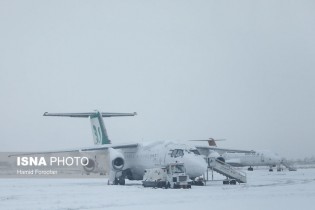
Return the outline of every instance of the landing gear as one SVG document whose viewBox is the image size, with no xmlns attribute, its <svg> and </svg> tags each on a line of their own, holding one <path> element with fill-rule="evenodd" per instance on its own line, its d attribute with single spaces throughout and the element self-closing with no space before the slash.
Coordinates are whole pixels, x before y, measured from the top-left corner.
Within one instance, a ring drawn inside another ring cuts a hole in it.
<svg viewBox="0 0 315 210">
<path fill-rule="evenodd" d="M 114 185 L 118 185 L 119 181 L 116 177 L 113 183 Z"/>
<path fill-rule="evenodd" d="M 193 181 L 192 180 L 191 185 L 201 186 L 204 186 L 205 185 L 203 181 L 199 180 L 197 181 Z"/>
<path fill-rule="evenodd" d="M 230 179 L 225 179 L 227 180 L 223 180 L 223 184 L 226 185 L 230 185 L 228 184 L 232 185 L 236 185 L 236 180 L 234 179 L 228 180 Z"/>
<path fill-rule="evenodd" d="M 250 166 L 248 169 L 248 171 L 253 171 L 253 168 Z"/>
<path fill-rule="evenodd" d="M 108 185 L 125 185 L 125 181 L 126 175 L 122 172 L 124 171 L 120 171 L 110 170 L 109 173 Z"/>
<path fill-rule="evenodd" d="M 109 179 L 108 181 L 108 185 L 125 185 L 125 177 L 120 176 L 122 177 L 116 178 L 114 179 L 112 183 Z"/>
<path fill-rule="evenodd" d="M 271 168 L 270 167 L 269 172 L 273 172 L 273 169 Z"/>
<path fill-rule="evenodd" d="M 202 186 L 206 185 L 205 184 L 205 180 L 203 178 L 199 177 L 198 177 L 194 179 L 192 177 L 193 182 L 192 180 L 191 185 Z"/>
<path fill-rule="evenodd" d="M 124 177 L 120 177 L 118 181 L 119 185 L 125 185 L 125 178 Z"/>
</svg>

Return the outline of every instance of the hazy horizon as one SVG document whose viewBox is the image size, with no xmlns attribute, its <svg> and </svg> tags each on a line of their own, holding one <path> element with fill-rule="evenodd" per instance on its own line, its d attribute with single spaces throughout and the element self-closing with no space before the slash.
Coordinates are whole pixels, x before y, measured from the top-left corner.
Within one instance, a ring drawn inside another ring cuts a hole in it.
<svg viewBox="0 0 315 210">
<path fill-rule="evenodd" d="M 315 122 L 315 1 L 296 1 L 178 1 L 37 1 L 0 1 L 0 95 L 1 99 L 0 110 L 0 135 L 1 151 L 35 151 L 76 148 L 93 146 L 89 119 L 43 117 L 43 112 L 90 112 L 97 109 L 103 112 L 138 112 L 136 117 L 114 118 L 104 118 L 110 139 L 115 143 L 173 140 L 182 141 L 193 139 L 224 138 L 228 141 L 218 142 L 218 147 L 240 149 L 269 149 L 286 158 L 301 158 L 315 156 Z"/>
</svg>

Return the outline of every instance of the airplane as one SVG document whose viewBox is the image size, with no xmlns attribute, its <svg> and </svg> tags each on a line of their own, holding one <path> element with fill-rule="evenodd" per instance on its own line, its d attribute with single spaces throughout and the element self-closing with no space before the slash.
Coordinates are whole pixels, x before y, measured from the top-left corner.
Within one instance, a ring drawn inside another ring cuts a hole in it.
<svg viewBox="0 0 315 210">
<path fill-rule="evenodd" d="M 277 154 L 267 150 L 256 150 L 258 151 L 250 150 L 238 150 L 218 148 L 215 142 L 225 140 L 223 139 L 216 139 L 211 138 L 208 140 L 191 140 L 194 141 L 207 141 L 210 147 L 198 146 L 195 147 L 200 151 L 201 154 L 205 154 L 205 150 L 209 150 L 208 157 L 215 158 L 232 166 L 237 167 L 249 167 L 247 171 L 253 171 L 253 166 L 268 166 L 270 172 L 273 171 L 273 167 L 277 167 L 277 171 L 282 171 L 281 165 L 283 165 L 291 171 L 297 170 L 292 166 L 291 166 L 282 158 Z"/>
<path fill-rule="evenodd" d="M 282 158 L 278 155 L 275 153 L 265 150 L 267 151 L 254 151 L 251 153 L 235 153 L 227 152 L 223 154 L 222 155 L 226 162 L 227 163 L 235 167 L 244 167 L 249 166 L 248 171 L 253 171 L 253 166 L 267 166 L 269 167 L 269 171 L 272 172 L 274 167 L 278 166 L 277 167 L 277 171 L 281 171 Z"/>
<path fill-rule="evenodd" d="M 98 111 L 93 112 L 81 113 L 51 113 L 45 112 L 43 116 L 75 117 L 76 118 L 89 118 L 90 120 L 94 143 L 95 147 L 61 151 L 54 151 L 57 152 L 78 153 L 89 156 L 87 164 L 83 168 L 88 173 L 96 173 L 100 172 L 109 174 L 108 185 L 125 185 L 125 179 L 134 180 L 142 180 L 145 170 L 146 169 L 164 166 L 171 163 L 180 162 L 185 164 L 187 174 L 192 179 L 203 175 L 207 169 L 207 165 L 203 158 L 195 147 L 189 145 L 172 142 L 161 141 L 144 143 L 122 144 L 112 144 L 112 141 L 108 137 L 103 118 L 104 117 L 136 116 L 136 113 L 102 113 Z M 38 154 L 45 154 L 45 152 L 35 153 Z"/>
</svg>

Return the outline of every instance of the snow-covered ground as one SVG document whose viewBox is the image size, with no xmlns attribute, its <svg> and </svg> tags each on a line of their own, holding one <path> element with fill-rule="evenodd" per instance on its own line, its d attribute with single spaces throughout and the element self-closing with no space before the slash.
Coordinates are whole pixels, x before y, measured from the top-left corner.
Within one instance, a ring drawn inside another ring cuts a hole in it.
<svg viewBox="0 0 315 210">
<path fill-rule="evenodd" d="M 0 210 L 15 209 L 71 209 L 75 210 L 84 209 L 133 209 L 140 210 L 144 209 L 149 210 L 160 209 L 216 209 L 220 210 L 229 209 L 240 209 L 244 210 L 249 209 L 293 209 L 315 209 L 315 169 L 300 169 L 295 172 L 284 171 L 282 172 L 269 172 L 265 169 L 252 172 L 247 172 L 248 183 L 234 186 L 228 185 L 222 185 L 222 182 L 212 182 L 202 187 L 195 186 L 191 189 L 163 189 L 143 188 L 140 181 L 127 181 L 126 186 L 110 186 L 106 185 L 107 179 L 102 178 L 88 179 L 0 179 Z M 215 178 L 221 177 L 215 174 Z"/>
</svg>

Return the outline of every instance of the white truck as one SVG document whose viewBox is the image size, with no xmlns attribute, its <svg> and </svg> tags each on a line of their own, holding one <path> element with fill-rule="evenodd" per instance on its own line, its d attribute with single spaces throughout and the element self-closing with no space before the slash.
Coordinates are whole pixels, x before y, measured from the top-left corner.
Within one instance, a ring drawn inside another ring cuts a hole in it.
<svg viewBox="0 0 315 210">
<path fill-rule="evenodd" d="M 165 167 L 159 168 L 146 169 L 145 172 L 143 179 L 143 186 L 146 187 L 169 188 L 191 188 L 191 185 L 188 183 L 192 180 L 190 180 L 188 175 L 186 175 L 186 170 L 183 163 L 172 163 L 174 164 L 169 164 Z"/>
</svg>

